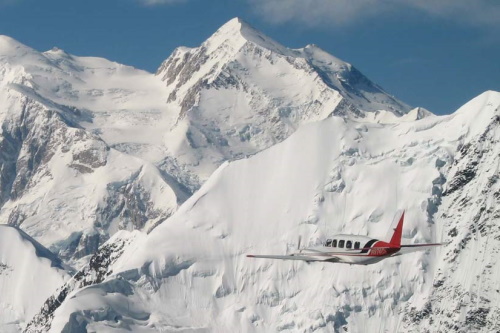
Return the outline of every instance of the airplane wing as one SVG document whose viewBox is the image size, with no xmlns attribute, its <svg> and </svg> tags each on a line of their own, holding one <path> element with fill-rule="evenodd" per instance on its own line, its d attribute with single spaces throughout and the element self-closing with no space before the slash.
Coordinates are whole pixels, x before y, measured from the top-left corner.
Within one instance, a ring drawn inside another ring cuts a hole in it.
<svg viewBox="0 0 500 333">
<path fill-rule="evenodd" d="M 294 255 L 247 255 L 247 257 L 252 258 L 278 259 L 283 260 L 298 260 L 310 262 L 311 261 L 323 261 L 334 262 L 339 261 L 339 259 L 333 256 L 320 256 L 316 257 L 316 256 Z"/>
<path fill-rule="evenodd" d="M 400 255 L 414 252 L 427 250 L 435 247 L 445 245 L 449 243 L 429 243 L 427 244 L 417 244 L 401 245 L 401 250 L 396 253 L 392 256 L 396 256 Z"/>
</svg>

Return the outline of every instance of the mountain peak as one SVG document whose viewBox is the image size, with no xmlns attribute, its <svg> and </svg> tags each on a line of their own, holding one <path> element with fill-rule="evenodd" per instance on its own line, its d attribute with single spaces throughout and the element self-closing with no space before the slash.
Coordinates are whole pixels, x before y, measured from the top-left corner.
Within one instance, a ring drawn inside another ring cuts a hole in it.
<svg viewBox="0 0 500 333">
<path fill-rule="evenodd" d="M 256 35 L 262 35 L 262 33 L 254 28 L 249 24 L 240 18 L 236 17 L 223 24 L 212 36 L 227 36 L 242 35 L 240 36 L 249 35 L 249 36 Z"/>
<path fill-rule="evenodd" d="M 43 52 L 43 55 L 48 58 L 52 61 L 60 61 L 64 59 L 73 59 L 73 56 L 64 50 L 57 47 L 53 47 L 53 48 L 47 51 Z"/>
<path fill-rule="evenodd" d="M 238 50 L 244 45 L 249 42 L 278 53 L 285 54 L 291 52 L 287 48 L 261 32 L 240 18 L 237 17 L 230 20 L 219 28 L 203 45 L 207 48 L 209 52 L 216 50 L 223 45 L 228 46 L 236 50 Z"/>
<path fill-rule="evenodd" d="M 8 36 L 4 35 L 0 35 L 0 56 L 10 56 L 14 55 L 20 51 L 25 51 L 22 53 L 25 53 L 30 50 L 32 50 L 32 49 L 23 44 L 16 40 Z"/>
<path fill-rule="evenodd" d="M 0 46 L 2 46 L 10 44 L 19 43 L 14 39 L 6 35 L 4 35 L 0 34 Z"/>
<path fill-rule="evenodd" d="M 55 46 L 53 48 L 48 51 L 44 52 L 46 53 L 61 54 L 67 55 L 68 53 L 62 49 L 59 48 Z"/>
<path fill-rule="evenodd" d="M 241 30 L 245 26 L 249 26 L 249 24 L 245 22 L 245 21 L 238 17 L 234 17 L 220 27 L 218 30 Z"/>
</svg>

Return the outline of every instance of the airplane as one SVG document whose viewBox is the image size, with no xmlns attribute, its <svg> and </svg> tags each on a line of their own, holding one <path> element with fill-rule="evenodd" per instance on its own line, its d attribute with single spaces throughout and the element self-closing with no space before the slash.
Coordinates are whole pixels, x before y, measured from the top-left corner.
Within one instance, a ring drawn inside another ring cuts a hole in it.
<svg viewBox="0 0 500 333">
<path fill-rule="evenodd" d="M 447 244 L 448 243 L 437 243 L 415 244 L 401 245 L 401 241 L 404 219 L 404 211 L 401 213 L 397 213 L 392 224 L 393 227 L 397 223 L 396 227 L 389 230 L 388 237 L 389 241 L 383 241 L 365 236 L 342 234 L 336 235 L 326 241 L 322 246 L 300 249 L 300 237 L 299 239 L 298 252 L 288 255 L 254 255 L 250 254 L 246 257 L 253 258 L 278 259 L 285 260 L 300 260 L 308 262 L 318 262 L 341 263 L 363 265 L 367 265 L 376 263 L 384 259 L 416 251 L 423 250 Z"/>
</svg>

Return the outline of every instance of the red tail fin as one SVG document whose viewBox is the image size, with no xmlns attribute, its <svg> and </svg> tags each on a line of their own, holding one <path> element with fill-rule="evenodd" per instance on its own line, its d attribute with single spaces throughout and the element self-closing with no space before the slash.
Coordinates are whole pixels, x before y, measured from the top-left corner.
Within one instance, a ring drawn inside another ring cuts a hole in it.
<svg viewBox="0 0 500 333">
<path fill-rule="evenodd" d="M 401 243 L 402 232 L 404 219 L 404 211 L 403 211 L 397 225 L 393 230 L 394 230 L 394 232 L 391 239 L 389 243 L 392 245 L 400 247 Z"/>
</svg>

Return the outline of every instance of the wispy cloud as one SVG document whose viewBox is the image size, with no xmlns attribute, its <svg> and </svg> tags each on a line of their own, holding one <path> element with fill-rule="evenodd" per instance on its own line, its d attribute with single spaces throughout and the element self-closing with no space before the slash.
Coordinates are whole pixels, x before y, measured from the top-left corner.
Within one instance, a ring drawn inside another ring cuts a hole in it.
<svg viewBox="0 0 500 333">
<path fill-rule="evenodd" d="M 281 23 L 295 19 L 311 26 L 328 25 L 346 25 L 358 22 L 363 19 L 388 14 L 397 14 L 400 9 L 418 10 L 433 16 L 479 26 L 500 26 L 500 2 L 493 0 L 247 0 L 257 13 L 269 21 L 275 23 Z"/>
<path fill-rule="evenodd" d="M 167 5 L 175 4 L 187 1 L 188 0 L 137 0 L 138 2 L 148 6 Z"/>
</svg>

